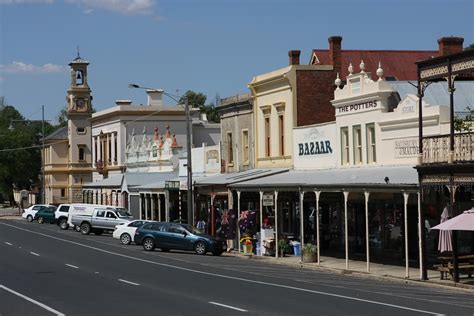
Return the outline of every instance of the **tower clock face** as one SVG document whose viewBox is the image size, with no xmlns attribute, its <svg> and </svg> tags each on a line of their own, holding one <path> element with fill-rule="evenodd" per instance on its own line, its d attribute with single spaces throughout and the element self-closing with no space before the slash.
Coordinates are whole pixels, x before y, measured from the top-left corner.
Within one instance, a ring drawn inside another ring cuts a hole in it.
<svg viewBox="0 0 474 316">
<path fill-rule="evenodd" d="M 77 100 L 75 101 L 77 109 L 84 109 L 85 105 L 85 100 L 81 98 L 77 98 L 79 99 L 75 99 Z"/>
</svg>

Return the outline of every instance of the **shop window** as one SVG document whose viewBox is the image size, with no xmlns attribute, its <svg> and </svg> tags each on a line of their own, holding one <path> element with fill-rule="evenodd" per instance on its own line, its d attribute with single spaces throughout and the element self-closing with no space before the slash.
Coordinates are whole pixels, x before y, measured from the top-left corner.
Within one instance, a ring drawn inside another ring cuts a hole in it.
<svg viewBox="0 0 474 316">
<path fill-rule="evenodd" d="M 278 117 L 279 125 L 279 142 L 280 156 L 284 156 L 284 137 L 285 139 L 284 130 L 284 117 L 281 113 Z"/>
<path fill-rule="evenodd" d="M 367 142 L 367 162 L 370 163 L 375 163 L 376 161 L 376 153 L 375 132 L 375 128 L 374 124 L 370 124 L 366 126 Z"/>
<path fill-rule="evenodd" d="M 341 164 L 344 165 L 348 165 L 349 163 L 349 140 L 348 129 L 347 127 L 343 127 L 342 129 L 341 127 Z"/>
<path fill-rule="evenodd" d="M 242 130 L 242 160 L 244 165 L 248 165 L 249 163 L 249 135 L 248 130 Z"/>
<path fill-rule="evenodd" d="M 264 118 L 265 122 L 265 155 L 266 157 L 270 157 L 270 148 L 271 141 L 270 130 L 270 117 L 268 116 Z"/>
<path fill-rule="evenodd" d="M 354 126 L 353 129 L 353 134 L 354 154 L 354 164 L 362 164 L 362 142 L 361 127 L 359 126 Z"/>
<path fill-rule="evenodd" d="M 227 140 L 228 158 L 228 162 L 229 164 L 233 164 L 234 160 L 233 159 L 233 148 L 232 133 L 227 133 Z"/>
</svg>

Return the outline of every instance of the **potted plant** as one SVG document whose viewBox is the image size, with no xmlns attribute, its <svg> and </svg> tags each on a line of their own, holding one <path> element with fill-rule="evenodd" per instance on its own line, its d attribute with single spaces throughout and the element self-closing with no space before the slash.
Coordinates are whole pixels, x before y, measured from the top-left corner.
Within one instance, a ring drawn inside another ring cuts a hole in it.
<svg viewBox="0 0 474 316">
<path fill-rule="evenodd" d="M 286 256 L 284 255 L 290 253 L 291 249 L 289 244 L 287 240 L 285 239 L 280 239 L 278 242 L 278 250 L 281 257 L 282 257 Z"/>
<path fill-rule="evenodd" d="M 249 236 L 244 236 L 240 241 L 242 245 L 243 253 L 246 255 L 252 255 L 253 253 L 253 238 Z"/>
<path fill-rule="evenodd" d="M 302 262 L 306 263 L 311 262 L 316 262 L 317 260 L 317 249 L 316 245 L 309 243 L 308 243 L 304 245 L 302 249 Z"/>
</svg>

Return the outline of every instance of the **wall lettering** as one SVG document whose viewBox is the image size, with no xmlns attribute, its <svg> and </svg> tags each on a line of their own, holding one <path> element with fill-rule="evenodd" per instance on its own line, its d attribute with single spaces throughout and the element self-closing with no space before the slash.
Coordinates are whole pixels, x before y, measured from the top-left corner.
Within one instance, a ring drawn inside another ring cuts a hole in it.
<svg viewBox="0 0 474 316">
<path fill-rule="evenodd" d="M 378 103 L 377 104 L 377 100 L 372 100 L 374 101 L 369 101 L 361 103 L 354 104 L 342 106 L 338 108 L 338 113 L 344 113 L 361 110 L 365 109 L 376 108 Z"/>
<path fill-rule="evenodd" d="M 299 156 L 315 155 L 332 153 L 333 151 L 329 140 L 325 140 L 327 141 L 320 141 L 301 143 L 298 144 L 299 151 L 298 152 Z"/>
</svg>

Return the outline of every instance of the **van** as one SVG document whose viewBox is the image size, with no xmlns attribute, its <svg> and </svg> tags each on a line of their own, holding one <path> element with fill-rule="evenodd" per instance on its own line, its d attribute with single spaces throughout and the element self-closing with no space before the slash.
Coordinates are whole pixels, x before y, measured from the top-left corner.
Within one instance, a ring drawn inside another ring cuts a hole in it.
<svg viewBox="0 0 474 316">
<path fill-rule="evenodd" d="M 124 210 L 123 208 L 114 206 L 106 205 L 91 204 L 77 203 L 71 204 L 60 204 L 55 213 L 55 217 L 57 222 L 59 226 L 62 230 L 68 229 L 70 227 L 74 227 L 77 232 L 80 231 L 80 227 L 75 227 L 71 222 L 72 215 L 92 215 L 95 208 L 100 207 L 100 208 L 113 209 Z"/>
</svg>

